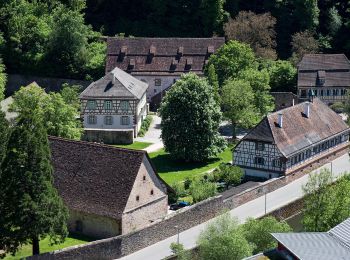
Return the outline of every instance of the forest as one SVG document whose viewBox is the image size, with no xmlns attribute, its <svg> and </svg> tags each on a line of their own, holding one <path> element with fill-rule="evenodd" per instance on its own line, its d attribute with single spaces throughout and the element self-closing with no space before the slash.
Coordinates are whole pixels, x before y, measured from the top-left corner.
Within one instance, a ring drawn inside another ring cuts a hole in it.
<svg viewBox="0 0 350 260">
<path fill-rule="evenodd" d="M 257 56 L 273 60 L 280 59 L 284 60 L 288 59 L 295 65 L 304 53 L 343 53 L 350 56 L 350 40 L 348 36 L 350 32 L 350 2 L 343 0 L 204 0 L 86 0 L 1 0 L 0 5 L 0 53 L 8 73 L 18 73 L 86 79 L 97 79 L 104 73 L 105 44 L 102 36 L 139 37 L 200 37 L 225 36 L 227 40 L 233 39 L 250 44 Z"/>
</svg>

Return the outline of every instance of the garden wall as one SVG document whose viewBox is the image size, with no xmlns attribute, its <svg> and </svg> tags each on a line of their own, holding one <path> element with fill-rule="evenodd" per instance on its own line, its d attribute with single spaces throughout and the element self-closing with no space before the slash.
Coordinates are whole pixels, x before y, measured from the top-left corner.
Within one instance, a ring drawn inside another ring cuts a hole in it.
<svg viewBox="0 0 350 260">
<path fill-rule="evenodd" d="M 211 198 L 189 207 L 181 210 L 141 230 L 136 231 L 132 233 L 89 243 L 79 246 L 72 247 L 28 258 L 33 260 L 74 259 L 82 260 L 85 259 L 115 259 L 130 254 L 169 237 L 177 234 L 177 225 L 180 232 L 207 221 L 219 215 L 225 210 L 235 208 L 247 202 L 264 195 L 265 192 L 271 192 L 301 177 L 309 172 L 334 159 L 348 152 L 347 146 L 339 147 L 338 151 L 320 158 L 311 165 L 287 176 L 269 180 L 261 184 L 251 183 L 246 183 L 237 187 L 233 188 L 219 196 Z M 299 204 L 296 201 L 295 205 Z"/>
<path fill-rule="evenodd" d="M 5 97 L 10 96 L 22 86 L 26 86 L 33 82 L 34 81 L 40 86 L 44 88 L 47 92 L 52 91 L 59 91 L 64 83 L 67 83 L 71 85 L 80 85 L 84 88 L 85 88 L 92 82 L 90 81 L 76 80 L 72 79 L 54 78 L 34 76 L 30 75 L 14 74 L 8 74 L 8 78 L 7 81 L 5 95 L 7 96 Z"/>
</svg>

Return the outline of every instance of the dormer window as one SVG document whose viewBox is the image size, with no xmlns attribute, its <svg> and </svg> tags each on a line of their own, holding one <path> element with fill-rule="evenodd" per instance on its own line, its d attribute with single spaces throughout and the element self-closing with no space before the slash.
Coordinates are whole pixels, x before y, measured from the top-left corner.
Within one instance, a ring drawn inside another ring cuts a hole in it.
<svg viewBox="0 0 350 260">
<path fill-rule="evenodd" d="M 151 63 L 154 56 L 155 56 L 156 52 L 156 47 L 152 45 L 149 50 L 149 52 L 147 58 L 147 63 Z"/>
<path fill-rule="evenodd" d="M 208 45 L 207 52 L 209 55 L 214 53 L 214 46 L 210 45 L 209 47 Z"/>
<path fill-rule="evenodd" d="M 323 70 L 319 71 L 317 73 L 317 85 L 324 85 L 325 83 L 326 72 Z"/>
<path fill-rule="evenodd" d="M 178 61 L 174 58 L 173 57 L 170 68 L 171 70 L 175 70 L 178 64 Z"/>
<path fill-rule="evenodd" d="M 186 61 L 185 70 L 190 70 L 192 66 L 193 62 L 193 59 L 191 58 L 187 58 Z"/>
<path fill-rule="evenodd" d="M 118 57 L 118 61 L 121 62 L 125 59 L 124 58 L 127 54 L 127 46 L 122 46 L 119 53 Z"/>
<path fill-rule="evenodd" d="M 94 100 L 88 100 L 87 107 L 88 110 L 95 110 L 96 108 L 96 101 Z"/>
<path fill-rule="evenodd" d="M 134 69 L 135 65 L 135 59 L 130 59 L 129 62 L 128 66 L 128 70 L 130 70 Z"/>
<path fill-rule="evenodd" d="M 104 109 L 107 110 L 112 110 L 112 101 L 111 100 L 107 100 L 105 101 L 104 102 Z"/>
<path fill-rule="evenodd" d="M 178 49 L 177 53 L 179 57 L 183 56 L 184 51 L 184 47 L 182 46 L 181 45 Z"/>
</svg>

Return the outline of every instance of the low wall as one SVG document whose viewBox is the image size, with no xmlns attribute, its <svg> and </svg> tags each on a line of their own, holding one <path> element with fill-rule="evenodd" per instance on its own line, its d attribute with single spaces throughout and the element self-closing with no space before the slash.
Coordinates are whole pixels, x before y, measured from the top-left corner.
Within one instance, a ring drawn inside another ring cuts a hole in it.
<svg viewBox="0 0 350 260">
<path fill-rule="evenodd" d="M 161 221 L 153 224 L 141 230 L 136 231 L 132 233 L 94 242 L 79 246 L 69 248 L 28 258 L 29 259 L 79 259 L 115 259 L 130 254 L 169 237 L 177 234 L 177 228 L 174 226 L 178 226 L 180 232 L 207 221 L 221 214 L 226 210 L 235 208 L 247 202 L 257 198 L 284 186 L 293 181 L 305 175 L 309 172 L 334 159 L 348 152 L 347 146 L 341 147 L 333 153 L 320 158 L 310 166 L 299 171 L 283 177 L 272 179 L 258 185 L 244 184 L 247 189 L 243 191 L 241 187 L 232 188 L 240 191 L 238 193 L 233 190 L 229 193 L 211 198 L 179 211 L 165 218 Z"/>
<path fill-rule="evenodd" d="M 128 130 L 111 130 L 113 129 L 106 130 L 90 129 L 86 129 L 85 128 L 84 133 L 82 140 L 88 141 L 91 142 L 102 142 L 106 144 L 132 144 L 134 140 L 134 132 L 132 129 Z"/>
<path fill-rule="evenodd" d="M 56 92 L 60 90 L 62 86 L 62 84 L 67 83 L 70 85 L 80 85 L 84 88 L 86 88 L 91 82 L 92 81 L 76 80 L 72 79 L 54 78 L 34 76 L 30 75 L 12 74 L 8 74 L 8 75 L 5 94 L 7 98 L 7 96 L 11 96 L 15 91 L 19 90 L 20 87 L 28 85 L 34 81 L 40 86 L 44 88 L 47 92 L 51 91 L 55 91 Z"/>
</svg>

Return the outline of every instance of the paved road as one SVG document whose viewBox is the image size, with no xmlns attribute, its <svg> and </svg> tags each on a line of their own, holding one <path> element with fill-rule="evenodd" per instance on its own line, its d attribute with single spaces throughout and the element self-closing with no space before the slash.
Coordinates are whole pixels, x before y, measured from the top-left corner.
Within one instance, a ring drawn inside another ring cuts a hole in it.
<svg viewBox="0 0 350 260">
<path fill-rule="evenodd" d="M 143 150 L 147 151 L 149 153 L 157 151 L 164 147 L 161 137 L 161 130 L 160 126 L 161 122 L 161 118 L 156 115 L 152 115 L 153 119 L 148 131 L 147 132 L 144 137 L 138 137 L 134 140 L 141 142 L 148 142 L 153 144 Z"/>
<path fill-rule="evenodd" d="M 267 212 L 270 212 L 283 206 L 293 201 L 302 197 L 302 186 L 307 182 L 308 176 L 303 176 L 303 177 L 289 184 L 266 195 L 266 204 Z M 177 236 L 175 235 L 125 257 L 120 258 L 124 260 L 144 260 L 153 259 L 151 260 L 163 259 L 171 254 L 169 247 L 172 242 L 176 242 Z M 249 217 L 257 218 L 263 216 L 265 212 L 265 198 L 262 196 L 230 211 L 230 214 L 238 218 L 240 222 L 244 222 Z M 180 243 L 184 244 L 185 248 L 191 248 L 196 245 L 196 241 L 200 233 L 213 219 L 209 221 L 182 232 L 179 235 Z M 332 162 L 322 167 L 315 171 L 318 171 L 322 168 L 332 168 L 334 176 L 338 176 L 345 171 L 350 171 L 350 159 L 348 153 Z"/>
</svg>

